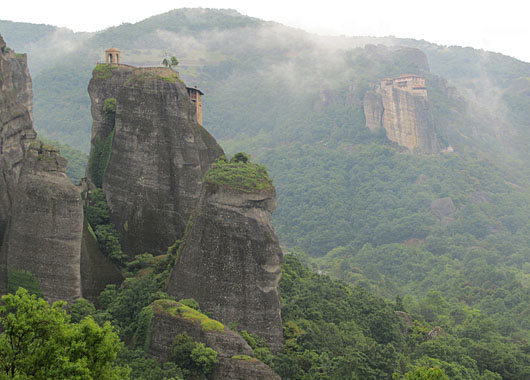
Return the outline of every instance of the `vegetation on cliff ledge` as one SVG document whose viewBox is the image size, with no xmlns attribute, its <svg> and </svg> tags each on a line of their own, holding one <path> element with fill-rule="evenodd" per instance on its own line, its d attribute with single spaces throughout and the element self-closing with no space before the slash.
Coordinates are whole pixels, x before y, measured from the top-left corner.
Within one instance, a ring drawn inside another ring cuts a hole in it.
<svg viewBox="0 0 530 380">
<path fill-rule="evenodd" d="M 202 330 L 207 331 L 211 331 L 224 332 L 224 326 L 219 322 L 210 318 L 194 309 L 181 303 L 166 299 L 167 300 L 158 300 L 153 303 L 154 312 L 156 313 L 166 314 L 176 318 L 182 318 L 190 320 L 195 320 L 200 322 Z"/>
<path fill-rule="evenodd" d="M 113 73 L 112 74 L 112 69 L 118 67 L 117 65 L 103 64 L 99 64 L 94 68 L 93 73 L 94 78 L 101 79 L 107 79 L 111 77 Z"/>
<path fill-rule="evenodd" d="M 103 178 L 110 161 L 110 156 L 112 147 L 112 143 L 114 136 L 114 128 L 102 141 L 98 138 L 95 139 L 94 148 L 89 161 L 89 169 L 93 183 L 98 187 L 101 188 L 103 184 Z"/>
<path fill-rule="evenodd" d="M 205 181 L 238 190 L 246 192 L 269 190 L 273 188 L 272 180 L 270 178 L 265 167 L 261 165 L 249 162 L 248 154 L 243 153 L 236 153 L 229 162 L 223 157 L 217 160 L 206 174 Z"/>
</svg>

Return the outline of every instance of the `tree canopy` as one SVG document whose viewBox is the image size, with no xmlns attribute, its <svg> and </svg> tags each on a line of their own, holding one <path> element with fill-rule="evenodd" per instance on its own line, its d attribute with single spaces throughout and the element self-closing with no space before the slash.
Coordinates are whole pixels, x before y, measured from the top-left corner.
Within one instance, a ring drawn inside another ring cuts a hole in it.
<svg viewBox="0 0 530 380">
<path fill-rule="evenodd" d="M 78 323 L 70 323 L 70 317 L 66 312 L 64 302 L 59 301 L 50 306 L 46 301 L 28 293 L 25 289 L 20 288 L 15 294 L 9 294 L 2 297 L 3 303 L 0 307 L 0 325 L 3 331 L 0 335 L 0 379 L 23 379 L 46 380 L 50 379 L 75 380 L 125 380 L 130 378 L 128 369 L 115 365 L 115 360 L 121 344 L 117 335 L 108 322 L 101 327 L 89 316 Z"/>
</svg>

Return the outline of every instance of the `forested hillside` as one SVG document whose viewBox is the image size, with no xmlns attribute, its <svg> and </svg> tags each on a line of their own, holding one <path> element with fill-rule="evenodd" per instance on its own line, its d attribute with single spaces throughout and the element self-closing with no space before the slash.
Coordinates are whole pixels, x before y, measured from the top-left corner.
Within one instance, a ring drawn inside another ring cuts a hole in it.
<svg viewBox="0 0 530 380">
<path fill-rule="evenodd" d="M 224 10 L 190 9 L 173 11 L 133 24 L 125 24 L 92 34 L 78 34 L 48 26 L 0 22 L 0 32 L 19 51 L 29 51 L 35 97 L 35 121 L 38 132 L 87 152 L 89 146 L 91 121 L 87 85 L 95 62 L 102 61 L 104 48 L 121 48 L 123 64 L 158 66 L 165 56 L 175 56 L 181 61 L 177 69 L 188 86 L 197 85 L 204 93 L 204 124 L 229 154 L 245 150 L 256 161 L 266 165 L 279 195 L 274 224 L 285 250 L 295 249 L 311 268 L 357 286 L 353 288 L 309 272 L 293 257 L 286 257 L 282 290 L 286 351 L 275 358 L 262 358 L 287 379 L 345 378 L 341 368 L 354 367 L 359 378 L 388 378 L 395 371 L 403 374 L 415 367 L 442 366 L 451 379 L 528 379 L 529 375 L 530 303 L 530 173 L 527 166 L 530 148 L 530 64 L 503 55 L 468 48 L 439 46 L 425 41 L 391 38 L 323 37 Z M 413 154 L 389 142 L 383 130 L 372 133 L 364 126 L 363 95 L 383 78 L 405 73 L 424 75 L 440 146 L 454 148 L 454 152 L 437 155 Z M 392 308 L 414 316 L 406 335 Z M 346 317 L 366 307 L 381 320 L 375 322 L 366 316 Z M 438 326 L 444 333 L 432 341 L 425 337 Z M 370 322 L 387 328 L 379 337 Z M 109 303 L 107 311 L 118 315 L 119 307 Z M 44 46 L 55 46 L 49 60 Z M 318 296 L 331 293 L 329 304 Z M 122 316 L 111 316 L 120 327 Z"/>
</svg>

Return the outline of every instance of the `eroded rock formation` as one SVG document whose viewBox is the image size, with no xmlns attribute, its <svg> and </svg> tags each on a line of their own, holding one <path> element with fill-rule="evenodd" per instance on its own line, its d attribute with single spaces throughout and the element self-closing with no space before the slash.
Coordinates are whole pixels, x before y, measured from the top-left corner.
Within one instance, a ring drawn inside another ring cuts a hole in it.
<svg viewBox="0 0 530 380">
<path fill-rule="evenodd" d="M 208 176 L 203 188 L 198 208 L 193 218 L 169 280 L 168 293 L 178 299 L 191 297 L 198 301 L 202 309 L 210 313 L 215 318 L 226 324 L 233 322 L 237 323 L 238 328 L 264 337 L 274 351 L 278 351 L 283 343 L 280 300 L 278 289 L 278 284 L 281 274 L 281 252 L 277 237 L 271 225 L 271 215 L 276 206 L 276 195 L 273 187 L 263 190 L 245 191 L 220 184 L 208 182 Z"/>
<path fill-rule="evenodd" d="M 33 127 L 33 118 L 32 114 L 33 104 L 33 95 L 31 85 L 31 79 L 29 74 L 25 55 L 17 54 L 8 48 L 0 35 L 0 172 L 0 245 L 3 238 L 14 193 L 27 146 L 37 137 Z"/>
<path fill-rule="evenodd" d="M 0 256 L 0 293 L 5 293 L 9 285 L 15 290 L 21 279 L 35 281 L 45 297 L 50 301 L 61 299 L 70 301 L 83 296 L 93 299 L 107 284 L 121 282 L 122 276 L 91 242 L 91 237 L 87 229 L 83 232 L 83 208 L 80 189 L 73 185 L 65 173 L 67 162 L 54 147 L 38 142 L 33 126 L 31 81 L 27 67 L 25 55 L 16 54 L 8 48 L 0 35 L 0 235 L 2 245 Z"/>
<path fill-rule="evenodd" d="M 166 300 L 157 300 L 151 306 L 153 313 L 149 328 L 150 332 L 147 344 L 148 352 L 163 361 L 168 361 L 176 335 L 185 333 L 196 341 L 203 343 L 217 352 L 219 363 L 208 379 L 215 380 L 251 379 L 256 380 L 280 380 L 280 377 L 267 366 L 255 358 L 251 348 L 240 335 L 232 331 L 217 321 L 209 319 L 204 315 L 188 308 L 174 301 Z"/>
<path fill-rule="evenodd" d="M 31 272 L 39 282 L 44 296 L 51 301 L 60 300 L 72 300 L 82 296 L 81 283 L 81 244 L 83 225 L 83 212 L 81 196 L 79 191 L 66 176 L 66 160 L 60 156 L 58 151 L 51 147 L 34 142 L 28 151 L 24 160 L 11 211 L 11 216 L 3 248 L 6 253 L 8 270 L 23 270 Z"/>
<path fill-rule="evenodd" d="M 425 86 L 425 78 L 414 75 L 402 75 L 401 77 L 390 79 L 384 79 L 376 89 L 366 93 L 363 101 L 366 125 L 371 131 L 384 127 L 388 139 L 412 151 L 418 151 L 422 153 L 435 154 L 440 152 L 440 148 L 435 131 L 434 120 L 430 107 Z"/>
<path fill-rule="evenodd" d="M 91 154 L 87 173 L 92 182 L 105 190 L 111 214 L 111 220 L 119 232 L 123 250 L 130 256 L 146 252 L 157 254 L 165 253 L 168 247 L 183 236 L 188 218 L 196 207 L 204 174 L 215 159 L 224 153 L 210 134 L 196 122 L 195 107 L 189 97 L 185 86 L 171 68 L 136 68 L 123 65 L 115 66 L 99 65 L 95 70 L 89 86 L 93 120 Z M 114 109 L 109 104 L 114 101 Z"/>
<path fill-rule="evenodd" d="M 6 46 L 5 42 L 0 34 L 0 175 L 0 246 L 3 241 L 9 217 L 9 211 L 11 207 L 23 160 L 27 146 L 35 139 L 36 135 L 33 126 L 32 108 L 33 108 L 31 83 L 25 55 L 18 55 Z M 7 258 L 4 254 L 0 254 L 0 292 L 4 293 L 7 288 Z"/>
</svg>

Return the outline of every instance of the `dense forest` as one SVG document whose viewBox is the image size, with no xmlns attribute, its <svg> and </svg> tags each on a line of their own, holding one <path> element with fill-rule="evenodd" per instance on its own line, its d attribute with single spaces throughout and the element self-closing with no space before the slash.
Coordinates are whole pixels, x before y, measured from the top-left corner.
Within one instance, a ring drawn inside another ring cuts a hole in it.
<svg viewBox="0 0 530 380">
<path fill-rule="evenodd" d="M 58 145 L 69 161 L 69 175 L 75 183 L 83 176 L 90 136 L 90 104 L 86 90 L 92 69 L 106 47 L 120 47 L 123 61 L 135 65 L 159 65 L 166 52 L 178 57 L 180 75 L 188 85 L 198 85 L 204 92 L 204 123 L 229 154 L 246 150 L 255 162 L 266 164 L 279 196 L 273 222 L 285 251 L 281 287 L 285 348 L 274 356 L 260 339 L 240 331 L 261 359 L 286 379 L 529 379 L 530 373 L 530 174 L 527 167 L 530 138 L 530 65 L 502 55 L 468 48 L 440 46 L 423 41 L 392 38 L 319 37 L 277 24 L 249 18 L 232 11 L 200 10 L 177 10 L 133 24 L 124 24 L 98 33 L 78 34 L 48 26 L 0 21 L 1 33 L 17 51 L 27 51 L 34 81 L 36 130 L 47 138 L 71 145 Z M 141 256 L 127 263 L 109 221 L 103 196 L 86 212 L 103 251 L 128 275 L 122 288 L 108 287 L 100 296 L 97 309 L 83 299 L 68 307 L 75 322 L 90 314 L 101 327 L 109 320 L 125 342 L 142 333 L 142 309 L 155 299 L 166 298 L 162 288 L 175 247 L 164 257 Z M 455 151 L 434 156 L 413 154 L 389 142 L 383 130 L 374 133 L 365 128 L 362 101 L 365 92 L 382 78 L 406 73 L 424 74 L 440 144 Z M 205 373 L 187 354 L 161 366 L 137 345 L 122 348 L 117 362 L 131 365 L 131 379 L 178 378 Z M 443 198 L 448 205 L 441 216 L 432 203 Z"/>
</svg>

